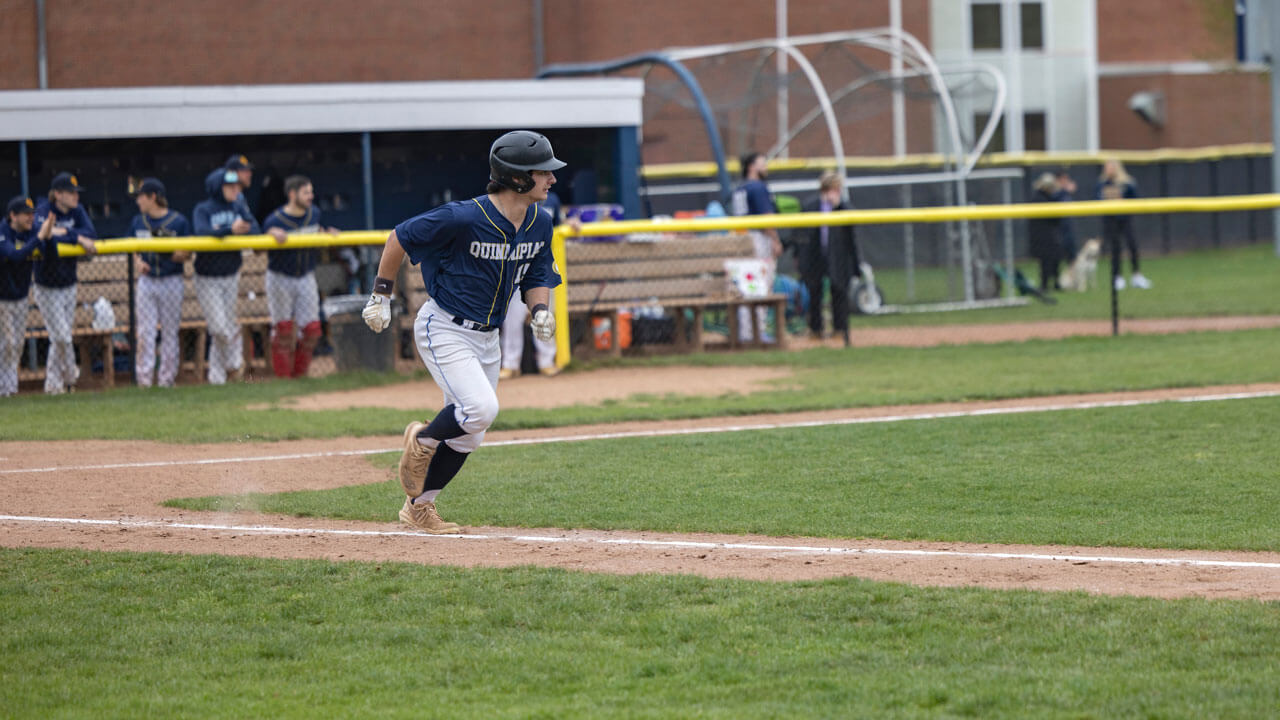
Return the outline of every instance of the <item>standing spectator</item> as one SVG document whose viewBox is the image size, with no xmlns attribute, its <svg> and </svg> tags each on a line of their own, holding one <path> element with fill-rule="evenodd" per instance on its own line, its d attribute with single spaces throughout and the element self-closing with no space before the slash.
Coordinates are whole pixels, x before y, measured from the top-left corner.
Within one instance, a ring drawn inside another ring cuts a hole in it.
<svg viewBox="0 0 1280 720">
<path fill-rule="evenodd" d="M 1103 217 L 1103 231 L 1104 239 L 1111 251 L 1111 275 L 1115 289 L 1122 290 L 1127 286 L 1122 274 L 1120 241 L 1123 236 L 1129 251 L 1132 269 L 1131 282 L 1134 287 L 1141 289 L 1150 289 L 1151 283 L 1139 270 L 1139 250 L 1133 228 L 1132 215 L 1109 215 Z M 1135 180 L 1125 171 L 1120 161 L 1113 158 L 1104 163 L 1096 191 L 1097 199 L 1130 199 L 1139 197 Z"/>
<path fill-rule="evenodd" d="M 822 306 L 824 277 L 829 280 L 833 331 L 841 334 L 846 348 L 850 345 L 848 322 L 850 312 L 848 290 L 850 282 L 860 262 L 853 225 L 824 226 L 807 228 L 802 232 L 797 249 L 797 264 L 810 299 L 808 310 L 808 327 L 813 335 L 820 338 L 823 334 Z M 805 212 L 828 212 L 847 209 L 842 200 L 842 179 L 838 172 L 826 171 L 820 177 L 819 196 L 805 207 Z"/>
<path fill-rule="evenodd" d="M 313 353 L 322 333 L 319 315 L 319 296 L 315 274 L 319 251 L 315 248 L 270 250 L 266 280 L 266 292 L 272 324 L 271 352 L 273 369 L 277 377 L 301 377 L 306 375 Z M 265 220 L 265 231 L 283 245 L 291 235 L 320 233 L 320 210 L 314 206 L 314 191 L 311 181 L 303 175 L 294 175 L 285 179 L 283 186 L 288 200 L 286 204 L 273 211 Z M 328 232 L 337 233 L 335 228 L 327 228 Z"/>
<path fill-rule="evenodd" d="M 502 355 L 500 374 L 499 379 L 510 379 L 520 375 L 525 345 L 524 329 L 529 317 L 527 306 L 522 302 L 508 303 L 508 311 L 500 330 Z M 544 340 L 534 336 L 533 344 L 536 355 L 536 363 L 540 373 L 545 376 L 555 376 L 561 371 L 555 361 L 556 349 L 555 339 Z M 540 210 L 550 216 L 553 229 L 559 224 L 560 219 L 561 201 L 555 191 L 548 191 L 547 198 Z M 576 227 L 581 223 L 576 217 L 568 221 Z"/>
<path fill-rule="evenodd" d="M 1060 289 L 1058 275 L 1062 252 L 1060 234 L 1060 219 L 1051 217 L 1039 217 L 1028 220 L 1030 254 L 1039 261 L 1040 271 L 1040 290 L 1044 292 Z M 1053 173 L 1044 172 L 1040 175 L 1033 185 L 1032 203 L 1044 203 L 1053 202 L 1058 189 Z"/>
<path fill-rule="evenodd" d="M 7 203 L 6 220 L 0 228 L 0 397 L 16 394 L 18 387 L 18 369 L 25 332 L 28 296 L 33 274 L 32 254 L 38 250 L 50 256 L 56 256 L 56 243 L 52 242 L 53 216 L 47 214 L 37 234 L 34 230 L 34 204 L 28 197 L 20 195 L 13 198 Z"/>
<path fill-rule="evenodd" d="M 734 192 L 731 198 L 731 214 L 739 216 L 775 214 L 777 210 L 766 183 L 768 173 L 766 157 L 757 151 L 742 156 L 740 163 L 744 180 Z M 772 287 L 777 261 L 783 249 L 776 229 L 750 230 L 756 257 L 766 262 L 766 274 L 765 287 Z M 745 342 L 753 339 L 749 312 L 747 308 L 739 308 L 739 339 Z M 763 334 L 768 311 L 762 307 L 757 309 L 757 318 Z M 783 319 L 778 317 L 778 332 L 784 332 Z"/>
<path fill-rule="evenodd" d="M 1061 252 L 1061 258 L 1068 264 L 1072 262 L 1078 253 L 1079 247 L 1074 232 L 1074 225 L 1072 217 L 1061 217 L 1059 221 L 1059 228 Z M 1054 179 L 1057 189 L 1052 199 L 1059 202 L 1072 202 L 1077 188 L 1076 184 L 1065 167 L 1059 167 L 1056 172 Z"/>
<path fill-rule="evenodd" d="M 173 387 L 179 369 L 179 335 L 184 288 L 183 283 L 183 264 L 192 254 L 186 251 L 176 251 L 171 253 L 145 252 L 137 254 L 136 267 L 138 276 L 136 294 L 137 334 L 135 368 L 136 383 L 142 387 L 151 387 L 156 363 L 156 327 L 158 322 L 161 336 L 158 386 Z M 144 178 L 135 191 L 135 201 L 140 213 L 132 220 L 130 231 L 137 238 L 165 238 L 189 236 L 192 230 L 186 217 L 168 207 L 165 186 L 157 178 Z"/>
<path fill-rule="evenodd" d="M 75 257 L 62 258 L 59 253 L 49 253 L 50 257 L 40 259 L 34 264 L 35 299 L 48 330 L 50 343 L 44 388 L 47 394 L 62 394 L 75 385 L 79 378 L 72 338 L 76 301 L 77 261 Z M 64 171 L 53 178 L 48 198 L 35 207 L 34 224 L 42 227 L 47 217 L 53 217 L 52 238 L 57 243 L 78 244 L 89 254 L 95 253 L 96 231 L 87 213 L 80 205 L 80 193 L 84 191 L 75 175 Z"/>
<path fill-rule="evenodd" d="M 194 263 L 196 293 L 206 319 L 210 339 L 208 381 L 212 384 L 224 384 L 228 378 L 237 381 L 243 378 L 243 352 L 236 309 L 242 252 L 235 251 L 199 252 Z M 209 198 L 195 206 L 192 219 L 194 235 L 220 237 L 261 233 L 257 222 L 240 196 L 241 187 L 236 171 L 220 167 L 207 177 L 205 183 Z"/>
</svg>

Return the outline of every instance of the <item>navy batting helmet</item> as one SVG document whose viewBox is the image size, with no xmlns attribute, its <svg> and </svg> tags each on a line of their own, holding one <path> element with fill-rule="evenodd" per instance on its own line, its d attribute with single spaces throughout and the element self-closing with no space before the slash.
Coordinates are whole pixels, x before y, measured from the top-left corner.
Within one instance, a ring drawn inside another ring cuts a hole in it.
<svg viewBox="0 0 1280 720">
<path fill-rule="evenodd" d="M 550 142 L 545 136 L 531 131 L 518 130 L 506 133 L 495 141 L 491 148 L 489 159 L 491 171 L 491 180 L 521 194 L 529 192 L 535 184 L 530 171 L 536 170 L 553 171 L 565 167 L 565 163 L 555 158 Z"/>
</svg>

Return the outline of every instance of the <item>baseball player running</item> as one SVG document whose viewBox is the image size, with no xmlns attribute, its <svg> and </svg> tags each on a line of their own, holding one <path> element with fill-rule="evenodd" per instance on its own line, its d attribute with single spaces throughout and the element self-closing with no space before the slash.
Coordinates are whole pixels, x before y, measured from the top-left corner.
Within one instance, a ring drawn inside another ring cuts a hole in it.
<svg viewBox="0 0 1280 720">
<path fill-rule="evenodd" d="M 265 283 L 272 328 L 271 348 L 273 369 L 276 377 L 301 377 L 306 375 L 315 348 L 322 333 L 319 315 L 319 294 L 314 272 L 320 252 L 315 248 L 271 250 L 268 255 L 268 270 Z M 285 179 L 283 186 L 289 201 L 271 213 L 264 222 L 264 231 L 274 237 L 283 246 L 290 235 L 320 232 L 320 210 L 314 207 L 314 191 L 311 181 L 303 175 L 294 175 Z M 328 228 L 329 232 L 337 233 L 335 228 Z"/>
<path fill-rule="evenodd" d="M 49 333 L 49 349 L 44 390 L 48 394 L 63 394 L 80 379 L 72 339 L 77 291 L 77 257 L 48 257 L 36 262 L 34 268 L 35 287 L 34 296 Z M 88 253 L 95 253 L 96 231 L 88 214 L 80 205 L 80 194 L 83 190 L 74 174 L 63 172 L 53 178 L 48 198 L 35 207 L 34 224 L 42 227 L 46 218 L 53 216 L 53 238 L 57 243 L 78 244 Z"/>
<path fill-rule="evenodd" d="M 156 325 L 160 326 L 160 364 L 157 384 L 161 387 L 173 387 L 179 369 L 179 334 L 184 291 L 183 264 L 192 254 L 183 250 L 170 253 L 144 252 L 137 255 L 138 277 L 136 295 L 137 328 L 136 383 L 142 387 L 151 387 L 156 363 Z M 156 178 L 144 178 L 135 190 L 135 201 L 140 212 L 133 219 L 130 229 L 137 238 L 157 238 L 190 236 L 190 226 L 185 216 L 168 208 L 164 184 Z"/>
<path fill-rule="evenodd" d="M 550 290 L 562 282 L 552 259 L 550 217 L 538 209 L 556 180 L 552 172 L 564 167 L 545 136 L 529 131 L 512 131 L 496 139 L 489 152 L 490 178 L 485 195 L 443 205 L 398 224 L 385 243 L 372 294 L 363 312 L 365 323 L 377 333 L 390 325 L 393 281 L 405 256 L 420 266 L 429 298 L 417 313 L 413 333 L 420 356 L 444 395 L 444 408 L 428 423 L 413 421 L 406 428 L 398 475 L 407 497 L 398 515 L 402 521 L 434 535 L 459 531 L 459 525 L 441 519 L 434 504 L 438 495 L 480 443 L 499 410 L 496 392 L 501 357 L 498 332 L 517 287 L 530 311 L 534 335 L 546 341 L 555 335 L 555 320 L 549 309 Z"/>
</svg>

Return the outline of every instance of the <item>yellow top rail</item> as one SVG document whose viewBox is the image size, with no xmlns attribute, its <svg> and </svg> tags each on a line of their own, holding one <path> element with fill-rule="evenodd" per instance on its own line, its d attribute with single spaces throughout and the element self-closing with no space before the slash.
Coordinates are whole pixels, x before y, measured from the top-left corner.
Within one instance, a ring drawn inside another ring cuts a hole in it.
<svg viewBox="0 0 1280 720">
<path fill-rule="evenodd" d="M 563 223 L 553 232 L 552 247 L 557 269 L 566 281 L 554 290 L 557 325 L 557 365 L 569 363 L 566 258 L 565 240 L 570 237 L 592 237 L 639 233 L 701 232 L 842 225 L 947 222 L 961 220 L 986 220 L 1196 212 L 1225 212 L 1273 209 L 1280 207 L 1280 193 L 1236 196 L 1151 198 L 1118 200 L 1009 204 L 959 207 L 853 210 L 829 212 L 670 220 L 605 221 L 583 225 L 576 229 Z M 105 239 L 95 242 L 98 254 L 142 252 L 266 250 L 385 244 L 390 231 L 378 230 L 292 236 L 283 245 L 270 235 L 211 237 Z M 78 245 L 61 245 L 61 256 L 85 255 Z"/>
<path fill-rule="evenodd" d="M 1262 210 L 1280 207 L 1280 194 L 1256 194 L 1239 196 L 1205 197 L 1183 197 L 1011 204 L 890 209 L 847 210 L 824 213 L 805 213 L 671 220 L 605 221 L 583 225 L 577 232 L 565 225 L 557 226 L 556 235 L 592 237 L 647 232 L 703 232 L 719 230 L 744 230 L 768 228 L 795 228 L 828 225 L 841 225 L 950 222 L 961 220 L 985 220 L 1170 213 Z"/>
<path fill-rule="evenodd" d="M 1104 160 L 1114 158 L 1129 164 L 1148 164 L 1160 162 L 1192 162 L 1239 158 L 1270 156 L 1273 149 L 1271 143 L 1247 143 L 1195 148 L 1164 148 L 1152 150 L 1124 150 L 1089 152 L 1055 152 L 1033 151 L 1021 153 L 990 153 L 982 156 L 977 164 L 982 167 L 1005 166 L 1101 165 Z M 845 168 L 878 169 L 892 169 L 908 167 L 941 167 L 945 159 L 942 154 L 907 154 L 902 157 L 845 157 Z M 719 170 L 713 161 L 646 165 L 641 172 L 646 179 L 669 179 L 699 177 L 713 177 Z M 771 171 L 833 170 L 838 166 L 834 157 L 774 159 L 767 164 Z M 733 159 L 726 162 L 726 169 L 731 173 L 740 173 L 738 161 Z"/>
</svg>

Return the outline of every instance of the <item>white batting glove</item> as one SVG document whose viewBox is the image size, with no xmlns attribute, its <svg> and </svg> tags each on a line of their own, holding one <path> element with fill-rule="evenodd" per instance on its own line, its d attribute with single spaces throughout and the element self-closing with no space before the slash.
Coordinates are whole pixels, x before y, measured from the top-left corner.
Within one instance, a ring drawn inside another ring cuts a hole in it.
<svg viewBox="0 0 1280 720">
<path fill-rule="evenodd" d="M 550 341 L 555 337 L 556 323 L 554 315 L 549 311 L 545 305 L 539 304 L 535 309 L 532 315 L 531 325 L 534 336 L 541 341 Z"/>
<path fill-rule="evenodd" d="M 391 300 L 390 296 L 372 293 L 362 313 L 365 324 L 377 334 L 390 325 L 391 313 Z"/>
</svg>

